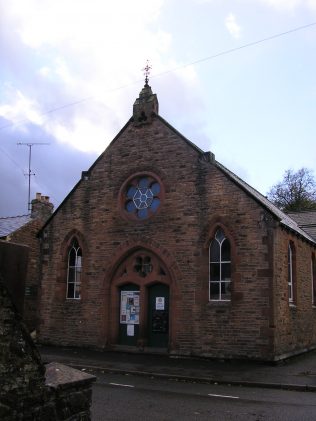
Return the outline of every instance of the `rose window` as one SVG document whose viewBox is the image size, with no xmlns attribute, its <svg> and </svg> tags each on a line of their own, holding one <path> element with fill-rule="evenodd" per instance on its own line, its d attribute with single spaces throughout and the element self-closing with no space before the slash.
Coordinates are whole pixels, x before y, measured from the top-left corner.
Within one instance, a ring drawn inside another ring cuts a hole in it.
<svg viewBox="0 0 316 421">
<path fill-rule="evenodd" d="M 146 219 L 157 211 L 161 203 L 161 185 L 157 180 L 150 176 L 143 176 L 139 177 L 135 177 L 127 186 L 125 196 L 125 209 L 128 215 L 136 217 L 138 219 Z"/>
</svg>

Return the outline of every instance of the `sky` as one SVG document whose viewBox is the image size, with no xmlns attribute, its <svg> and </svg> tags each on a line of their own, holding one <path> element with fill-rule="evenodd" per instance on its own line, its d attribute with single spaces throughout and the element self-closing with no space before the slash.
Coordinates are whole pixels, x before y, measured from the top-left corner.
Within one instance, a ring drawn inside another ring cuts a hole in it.
<svg viewBox="0 0 316 421">
<path fill-rule="evenodd" d="M 158 97 L 160 115 L 185 136 L 205 151 L 213 151 L 215 158 L 263 194 L 282 179 L 286 170 L 305 167 L 316 173 L 316 0 L 117 0 L 112 2 L 101 0 L 0 0 L 0 217 L 23 215 L 28 211 L 28 167 L 29 147 L 24 144 L 38 143 L 32 147 L 31 178 L 31 199 L 39 192 L 50 197 L 56 208 L 82 176 L 81 172 L 87 170 L 131 117 L 133 104 L 144 84 L 143 70 L 148 59 L 152 68 L 149 83 Z"/>
</svg>

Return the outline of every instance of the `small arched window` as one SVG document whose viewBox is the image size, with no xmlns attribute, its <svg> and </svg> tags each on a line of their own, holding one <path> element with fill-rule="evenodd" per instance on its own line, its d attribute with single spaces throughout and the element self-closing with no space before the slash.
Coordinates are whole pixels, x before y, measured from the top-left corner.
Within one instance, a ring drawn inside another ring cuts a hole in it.
<svg viewBox="0 0 316 421">
<path fill-rule="evenodd" d="M 67 284 L 67 298 L 72 299 L 81 299 L 81 284 L 82 262 L 82 251 L 77 240 L 78 239 L 74 239 L 69 249 L 68 256 Z"/>
<path fill-rule="evenodd" d="M 224 231 L 219 227 L 216 231 L 214 239 L 211 241 L 209 249 L 209 301 L 231 301 L 231 257 L 230 242 L 225 236 Z"/>
</svg>

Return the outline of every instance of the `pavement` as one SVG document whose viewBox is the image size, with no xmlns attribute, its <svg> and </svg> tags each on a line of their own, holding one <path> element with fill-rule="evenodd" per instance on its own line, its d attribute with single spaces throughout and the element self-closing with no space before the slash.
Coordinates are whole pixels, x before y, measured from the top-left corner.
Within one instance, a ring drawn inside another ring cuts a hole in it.
<svg viewBox="0 0 316 421">
<path fill-rule="evenodd" d="M 266 363 L 253 361 L 235 360 L 218 360 L 199 358 L 185 358 L 166 355 L 155 355 L 149 354 L 106 351 L 98 351 L 81 348 L 38 345 L 44 363 L 58 362 L 83 370 L 99 370 L 106 372 L 166 378 L 182 381 L 238 385 L 253 387 L 259 387 L 306 391 L 316 391 L 316 350 L 276 363 Z"/>
</svg>

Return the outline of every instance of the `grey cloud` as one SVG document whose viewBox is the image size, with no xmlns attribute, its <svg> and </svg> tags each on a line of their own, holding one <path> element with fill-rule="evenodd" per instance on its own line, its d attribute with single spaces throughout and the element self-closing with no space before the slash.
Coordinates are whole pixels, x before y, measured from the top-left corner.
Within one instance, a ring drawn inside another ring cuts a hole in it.
<svg viewBox="0 0 316 421">
<path fill-rule="evenodd" d="M 29 135 L 23 134 L 15 130 L 6 129 L 1 131 L 0 158 L 1 197 L 0 208 L 0 216 L 10 216 L 21 215 L 27 213 L 28 179 L 22 174 L 28 170 L 28 148 L 24 146 L 16 146 L 17 141 L 26 142 L 39 142 L 50 143 L 50 146 L 34 146 L 32 149 L 32 169 L 35 174 L 31 180 L 31 198 L 35 197 L 35 193 L 38 191 L 45 195 L 49 195 L 56 208 L 80 178 L 82 171 L 88 169 L 97 157 L 96 154 L 90 154 L 81 152 L 66 145 L 56 142 L 53 138 L 48 136 L 40 128 L 33 128 Z M 3 123 L 0 118 L 0 123 Z"/>
</svg>

